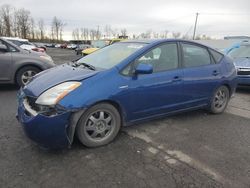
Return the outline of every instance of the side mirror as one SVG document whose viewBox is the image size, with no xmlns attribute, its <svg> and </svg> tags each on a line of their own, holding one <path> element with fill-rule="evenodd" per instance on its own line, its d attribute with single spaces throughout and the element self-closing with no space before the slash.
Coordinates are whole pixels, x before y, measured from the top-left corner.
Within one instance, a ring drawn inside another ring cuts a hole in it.
<svg viewBox="0 0 250 188">
<path fill-rule="evenodd" d="M 138 65 L 135 70 L 135 74 L 151 74 L 153 72 L 153 68 L 152 65 L 148 64 L 144 64 L 142 63 Z"/>
<path fill-rule="evenodd" d="M 0 52 L 7 52 L 8 50 L 6 46 L 2 44 L 0 44 Z"/>
</svg>

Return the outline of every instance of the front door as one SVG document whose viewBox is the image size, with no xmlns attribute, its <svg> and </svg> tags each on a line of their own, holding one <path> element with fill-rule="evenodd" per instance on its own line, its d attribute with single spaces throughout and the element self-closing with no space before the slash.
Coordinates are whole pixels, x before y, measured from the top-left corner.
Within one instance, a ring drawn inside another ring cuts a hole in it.
<svg viewBox="0 0 250 188">
<path fill-rule="evenodd" d="M 179 69 L 179 60 L 177 44 L 173 42 L 169 42 L 154 48 L 135 61 L 134 66 L 135 68 L 140 64 L 151 64 L 153 68 L 153 73 L 149 74 L 141 74 L 133 75 L 130 79 L 129 83 L 130 109 L 130 120 L 144 119 L 143 118 L 157 115 L 180 109 L 183 103 L 182 92 L 183 83 L 182 79 L 183 77 L 183 73 L 181 69 Z"/>
<path fill-rule="evenodd" d="M 7 51 L 7 52 L 3 50 L 0 49 L 0 80 L 3 81 L 7 81 L 11 79 L 11 74 L 10 76 L 11 71 L 12 61 L 12 57 L 11 52 Z M 5 45 L 7 49 L 8 49 L 6 45 L 3 41 L 0 40 L 0 45 Z"/>
</svg>

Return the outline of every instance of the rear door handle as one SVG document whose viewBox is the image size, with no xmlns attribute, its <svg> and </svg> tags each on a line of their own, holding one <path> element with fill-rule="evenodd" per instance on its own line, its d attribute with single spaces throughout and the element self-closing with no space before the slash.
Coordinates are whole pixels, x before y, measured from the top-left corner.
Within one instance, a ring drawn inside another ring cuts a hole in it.
<svg viewBox="0 0 250 188">
<path fill-rule="evenodd" d="M 175 76 L 172 80 L 172 82 L 177 82 L 182 80 L 183 79 L 179 76 Z"/>
<path fill-rule="evenodd" d="M 219 75 L 219 71 L 215 70 L 213 72 L 214 77 L 215 76 Z"/>
</svg>

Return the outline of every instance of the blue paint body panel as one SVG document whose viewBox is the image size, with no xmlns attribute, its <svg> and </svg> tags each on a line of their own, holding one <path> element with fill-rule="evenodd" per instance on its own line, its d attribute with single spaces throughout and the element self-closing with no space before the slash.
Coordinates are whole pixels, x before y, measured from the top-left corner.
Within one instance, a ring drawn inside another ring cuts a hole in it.
<svg viewBox="0 0 250 188">
<path fill-rule="evenodd" d="M 18 118 L 23 126 L 25 131 L 30 138 L 41 145 L 54 148 L 68 146 L 71 142 L 67 130 L 70 126 L 70 117 L 77 111 L 81 109 L 86 109 L 95 104 L 104 101 L 114 103 L 120 107 L 124 122 L 123 125 L 127 125 L 144 120 L 159 117 L 178 112 L 206 107 L 210 105 L 212 95 L 217 88 L 222 85 L 228 86 L 232 95 L 237 85 L 236 70 L 231 59 L 226 56 L 223 57 L 220 63 L 207 65 L 198 67 L 186 68 L 182 67 L 180 57 L 179 68 L 177 69 L 149 74 L 144 74 L 129 76 L 122 75 L 121 72 L 125 67 L 153 47 L 169 42 L 177 42 L 181 44 L 182 40 L 154 40 L 148 41 L 146 45 L 112 68 L 105 70 L 94 71 L 80 68 L 73 68 L 69 65 L 59 66 L 38 75 L 23 89 L 23 95 L 36 98 L 49 88 L 66 81 L 79 81 L 83 84 L 59 101 L 58 105 L 64 108 L 64 112 L 50 117 L 39 114 L 33 117 L 26 115 L 22 100 L 24 97 L 19 97 Z M 201 44 L 192 43 L 196 46 Z M 214 75 L 215 70 L 218 74 Z"/>
</svg>

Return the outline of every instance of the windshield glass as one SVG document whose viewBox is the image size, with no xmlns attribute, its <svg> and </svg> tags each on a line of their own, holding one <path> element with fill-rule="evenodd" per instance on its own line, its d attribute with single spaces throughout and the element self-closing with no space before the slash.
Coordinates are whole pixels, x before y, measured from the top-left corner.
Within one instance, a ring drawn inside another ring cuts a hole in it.
<svg viewBox="0 0 250 188">
<path fill-rule="evenodd" d="M 246 58 L 250 57 L 250 45 L 244 45 L 246 46 L 241 46 L 238 48 L 236 48 L 230 51 L 228 55 L 232 57 L 233 58 Z"/>
<path fill-rule="evenodd" d="M 92 41 L 91 43 L 94 48 L 102 48 L 108 45 L 106 41 L 102 40 L 98 40 L 96 41 Z"/>
<path fill-rule="evenodd" d="M 117 43 L 112 45 L 111 45 L 101 49 L 78 60 L 77 63 L 81 64 L 82 63 L 90 64 L 91 65 L 97 68 L 106 69 L 112 68 L 114 66 L 118 64 L 126 58 L 147 44 L 143 43 Z"/>
</svg>

